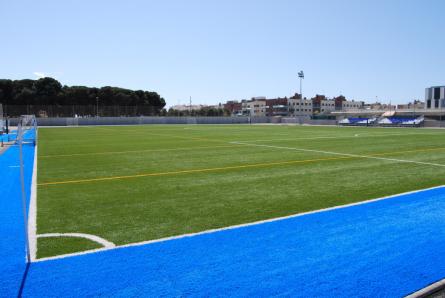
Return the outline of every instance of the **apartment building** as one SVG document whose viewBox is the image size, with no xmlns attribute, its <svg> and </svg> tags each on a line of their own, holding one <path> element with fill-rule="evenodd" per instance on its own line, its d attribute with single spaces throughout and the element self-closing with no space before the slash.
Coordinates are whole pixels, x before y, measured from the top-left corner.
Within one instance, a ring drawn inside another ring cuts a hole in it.
<svg viewBox="0 0 445 298">
<path fill-rule="evenodd" d="M 425 109 L 443 109 L 445 106 L 445 86 L 434 86 L 425 89 Z"/>
<path fill-rule="evenodd" d="M 255 116 L 266 116 L 266 98 L 264 97 L 255 97 L 248 101 L 243 101 L 242 104 L 242 112 L 244 115 Z"/>
<path fill-rule="evenodd" d="M 326 98 L 326 96 L 317 94 L 316 96 L 310 99 L 304 98 L 296 92 L 291 98 L 282 98 L 266 99 L 266 97 L 255 97 L 250 100 L 243 100 L 239 105 L 231 100 L 223 106 L 232 111 L 232 114 L 254 116 L 305 116 L 310 117 L 316 115 L 328 114 L 334 111 L 351 110 L 364 109 L 364 102 L 360 101 L 348 101 L 344 96 L 340 96 L 330 99 Z M 238 108 L 241 104 L 241 113 L 237 113 L 233 112 Z"/>
</svg>

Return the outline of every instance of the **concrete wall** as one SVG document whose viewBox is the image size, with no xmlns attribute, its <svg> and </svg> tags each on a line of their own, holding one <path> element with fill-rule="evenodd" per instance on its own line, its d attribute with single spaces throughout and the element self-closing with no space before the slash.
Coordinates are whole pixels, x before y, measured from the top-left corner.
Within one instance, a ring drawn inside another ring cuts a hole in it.
<svg viewBox="0 0 445 298">
<path fill-rule="evenodd" d="M 314 120 L 316 119 L 310 119 L 309 117 L 303 116 L 296 116 L 298 117 L 282 118 L 281 124 L 282 123 L 295 123 L 299 124 L 316 125 L 336 125 L 338 121 L 334 120 L 324 120 L 320 119 Z"/>
<path fill-rule="evenodd" d="M 445 121 L 441 121 L 425 119 L 424 124 L 423 126 L 426 127 L 445 127 L 445 123 L 444 123 Z"/>
<path fill-rule="evenodd" d="M 61 117 L 59 118 L 37 118 L 37 122 L 39 126 L 66 126 L 99 125 L 129 125 L 152 124 L 238 124 L 249 123 L 249 117 L 107 117 L 93 118 L 95 117 L 87 118 L 67 118 Z M 271 121 L 268 117 L 256 117 L 252 119 L 252 123 L 267 123 Z M 10 126 L 16 126 L 18 122 L 18 118 L 10 118 Z"/>
</svg>

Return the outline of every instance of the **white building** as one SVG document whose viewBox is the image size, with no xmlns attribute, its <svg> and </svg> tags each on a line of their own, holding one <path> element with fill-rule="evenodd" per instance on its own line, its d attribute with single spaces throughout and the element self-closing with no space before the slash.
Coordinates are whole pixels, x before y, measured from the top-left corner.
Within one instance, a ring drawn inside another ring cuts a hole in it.
<svg viewBox="0 0 445 298">
<path fill-rule="evenodd" d="M 307 116 L 311 116 L 313 112 L 313 109 L 312 100 L 306 99 L 296 99 L 290 98 L 292 99 L 288 99 L 289 107 L 290 111 L 289 111 L 291 115 Z"/>
<path fill-rule="evenodd" d="M 342 110 L 355 110 L 360 109 L 364 107 L 364 102 L 359 101 L 355 101 L 354 100 L 350 101 L 344 101 L 342 104 Z"/>
<path fill-rule="evenodd" d="M 335 106 L 335 101 L 333 100 L 322 100 L 320 104 L 320 108 L 319 110 L 321 114 L 324 114 L 329 113 L 333 111 L 335 111 L 336 107 Z"/>
<path fill-rule="evenodd" d="M 261 97 L 260 99 L 256 98 L 250 101 L 243 101 L 242 104 L 242 108 L 243 114 L 251 116 L 265 116 L 266 114 L 266 99 Z"/>
</svg>

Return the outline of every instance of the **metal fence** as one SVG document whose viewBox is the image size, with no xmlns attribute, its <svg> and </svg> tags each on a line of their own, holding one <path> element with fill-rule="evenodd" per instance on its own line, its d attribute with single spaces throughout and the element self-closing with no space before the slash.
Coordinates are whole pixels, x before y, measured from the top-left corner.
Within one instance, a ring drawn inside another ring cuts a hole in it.
<svg viewBox="0 0 445 298">
<path fill-rule="evenodd" d="M 90 105 L 4 105 L 4 114 L 10 117 L 18 117 L 21 115 L 35 115 L 40 118 L 57 117 L 91 117 L 95 116 L 106 117 L 123 117 L 146 116 L 153 116 L 159 114 L 159 109 L 151 106 L 112 106 Z"/>
<path fill-rule="evenodd" d="M 157 124 L 250 124 L 272 123 L 295 124 L 324 125 L 336 125 L 336 120 L 320 120 L 302 119 L 301 123 L 294 118 L 268 117 L 269 116 L 255 117 L 225 117 L 221 116 L 207 117 L 183 117 L 161 116 L 143 116 L 139 117 L 59 117 L 37 118 L 37 122 L 39 126 L 71 126 L 94 125 L 134 125 Z M 18 124 L 19 118 L 10 118 L 10 125 L 14 126 Z"/>
</svg>

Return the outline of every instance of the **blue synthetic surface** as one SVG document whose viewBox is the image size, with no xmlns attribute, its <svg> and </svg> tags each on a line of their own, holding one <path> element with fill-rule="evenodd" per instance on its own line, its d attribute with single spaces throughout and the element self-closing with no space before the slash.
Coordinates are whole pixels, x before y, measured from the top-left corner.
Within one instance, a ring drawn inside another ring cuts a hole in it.
<svg viewBox="0 0 445 298">
<path fill-rule="evenodd" d="M 17 293 L 21 282 L 25 267 L 25 250 L 24 221 L 22 209 L 22 203 L 20 183 L 19 150 L 19 146 L 12 146 L 0 155 L 0 238 L 0 296 L 6 293 L 10 294 Z M 24 145 L 23 149 L 25 176 L 25 190 L 29 199 L 34 157 L 34 146 Z"/>
<path fill-rule="evenodd" d="M 17 135 L 15 130 L 11 130 L 9 134 L 4 134 L 0 135 L 0 143 L 1 141 L 5 142 L 15 141 L 13 140 L 15 140 Z"/>
<path fill-rule="evenodd" d="M 151 244 L 124 248 L 56 260 L 33 263 L 30 267 L 23 290 L 24 297 L 73 296 L 246 296 L 339 297 L 400 297 L 424 287 L 445 277 L 445 188 L 443 187 L 371 203 L 225 231 Z M 14 270 L 0 272 L 0 295 L 7 297 L 16 296 L 23 268 L 24 254 L 16 238 L 12 237 L 9 241 L 1 246 L 1 256 L 13 259 Z M 17 229 L 13 236 L 20 238 L 20 231 L 14 223 L 21 216 L 8 213 L 21 213 L 15 206 L 1 213 L 9 218 L 11 229 Z M 10 230 L 1 228 L 2 236 Z"/>
</svg>

